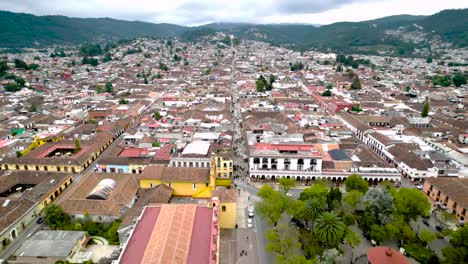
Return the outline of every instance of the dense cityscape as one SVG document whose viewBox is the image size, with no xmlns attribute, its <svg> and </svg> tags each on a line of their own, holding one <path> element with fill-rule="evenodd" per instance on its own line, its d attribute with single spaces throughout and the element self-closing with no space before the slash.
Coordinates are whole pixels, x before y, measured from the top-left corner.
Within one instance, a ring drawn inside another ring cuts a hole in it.
<svg viewBox="0 0 468 264">
<path fill-rule="evenodd" d="M 468 263 L 468 227 L 463 224 L 468 216 L 468 126 L 465 104 L 468 93 L 468 52 L 467 47 L 446 45 L 439 39 L 413 56 L 378 53 L 352 53 L 314 48 L 302 49 L 242 37 L 231 32 L 218 31 L 188 39 L 147 37 L 89 42 L 79 44 L 5 48 L 0 56 L 0 263 L 334 263 Z"/>
</svg>

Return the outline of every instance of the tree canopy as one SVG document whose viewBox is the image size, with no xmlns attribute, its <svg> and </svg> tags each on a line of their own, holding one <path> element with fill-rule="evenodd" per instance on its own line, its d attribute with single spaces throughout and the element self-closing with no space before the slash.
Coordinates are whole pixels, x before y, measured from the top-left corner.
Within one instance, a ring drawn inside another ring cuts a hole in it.
<svg viewBox="0 0 468 264">
<path fill-rule="evenodd" d="M 24 69 L 29 69 L 29 67 L 27 63 L 20 59 L 16 58 L 15 57 L 14 64 L 15 64 L 15 68 Z"/>
<path fill-rule="evenodd" d="M 455 86 L 458 87 L 467 83 L 466 77 L 463 75 L 457 75 L 453 76 L 452 80 Z"/>
<path fill-rule="evenodd" d="M 321 184 L 317 183 L 310 187 L 303 190 L 303 191 L 300 195 L 300 200 L 305 201 L 313 197 L 315 197 L 324 201 L 326 201 L 326 200 L 328 193 L 328 188 L 325 186 Z"/>
<path fill-rule="evenodd" d="M 429 216 L 430 212 L 431 205 L 424 193 L 417 189 L 409 188 L 399 188 L 398 192 L 394 192 L 394 201 L 396 212 L 401 215 L 407 220 L 415 220 L 419 216 Z"/>
<path fill-rule="evenodd" d="M 354 90 L 359 90 L 363 87 L 361 87 L 361 83 L 359 77 L 357 76 L 355 76 L 351 85 L 351 89 Z"/>
<path fill-rule="evenodd" d="M 424 104 L 423 102 L 423 107 L 421 113 L 421 117 L 428 117 L 430 109 L 429 101 L 427 100 L 425 100 Z"/>
<path fill-rule="evenodd" d="M 468 263 L 468 225 L 464 225 L 464 226 L 456 230 L 451 236 L 452 238 L 450 239 L 451 247 L 446 247 L 441 250 L 445 258 L 445 263 L 450 264 Z"/>
<path fill-rule="evenodd" d="M 391 194 L 387 191 L 383 191 L 379 189 L 371 189 L 364 195 L 363 202 L 365 206 L 365 210 L 371 214 L 375 219 L 378 224 L 383 225 L 391 222 L 392 218 L 392 213 L 394 205 L 393 204 L 393 198 Z"/>
<path fill-rule="evenodd" d="M 347 192 L 351 192 L 352 190 L 356 190 L 364 194 L 367 192 L 368 188 L 368 182 L 362 178 L 363 177 L 357 174 L 353 174 L 349 176 L 348 176 L 344 182 L 346 189 Z"/>
<path fill-rule="evenodd" d="M 327 247 L 332 247 L 337 245 L 342 239 L 344 235 L 345 227 L 344 223 L 341 220 L 336 213 L 332 212 L 325 212 L 319 216 L 316 221 L 315 233 L 320 239 Z"/>
<path fill-rule="evenodd" d="M 294 179 L 288 178 L 282 178 L 279 180 L 279 184 L 280 184 L 282 190 L 286 193 L 292 188 L 295 186 L 295 182 Z"/>
</svg>

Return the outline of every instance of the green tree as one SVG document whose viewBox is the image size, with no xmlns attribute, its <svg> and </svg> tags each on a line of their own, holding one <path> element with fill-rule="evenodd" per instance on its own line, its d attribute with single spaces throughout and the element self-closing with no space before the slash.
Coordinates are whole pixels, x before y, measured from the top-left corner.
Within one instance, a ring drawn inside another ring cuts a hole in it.
<svg viewBox="0 0 468 264">
<path fill-rule="evenodd" d="M 304 212 L 305 216 L 307 219 L 312 221 L 312 230 L 314 230 L 314 227 L 315 219 L 323 213 L 325 209 L 325 202 L 324 200 L 317 197 L 312 197 L 308 199 L 307 199 L 304 204 Z"/>
<path fill-rule="evenodd" d="M 452 80 L 455 86 L 458 87 L 467 83 L 467 81 L 464 75 L 457 75 L 453 76 Z"/>
<path fill-rule="evenodd" d="M 342 195 L 342 194 L 339 188 L 338 187 L 334 188 L 332 187 L 329 191 L 327 195 L 327 201 L 328 209 L 333 211 L 336 205 L 341 205 Z"/>
<path fill-rule="evenodd" d="M 442 252 L 445 258 L 445 263 L 450 264 L 468 263 L 468 225 L 464 225 L 464 226 L 456 230 L 451 236 L 450 242 L 452 246 L 443 248 Z"/>
<path fill-rule="evenodd" d="M 428 57 L 426 60 L 426 63 L 432 63 L 433 61 L 432 57 Z"/>
<path fill-rule="evenodd" d="M 376 241 L 378 242 L 382 242 L 388 239 L 389 239 L 389 235 L 385 229 L 385 228 L 386 227 L 375 224 L 373 224 L 372 226 L 371 224 L 369 235 L 371 239 Z"/>
<path fill-rule="evenodd" d="M 47 225 L 52 229 L 63 229 L 63 227 L 69 225 L 70 223 L 70 219 L 69 215 L 64 212 L 63 211 L 61 207 L 54 204 L 50 204 L 45 208 L 46 220 Z"/>
<path fill-rule="evenodd" d="M 290 70 L 294 72 L 300 71 L 304 69 L 304 64 L 302 62 L 298 62 L 292 63 L 290 61 Z"/>
<path fill-rule="evenodd" d="M 17 85 L 18 84 L 11 82 L 9 82 L 5 84 L 4 83 L 4 87 L 5 91 L 10 92 L 15 92 L 21 90 L 21 87 Z"/>
<path fill-rule="evenodd" d="M 82 58 L 82 63 L 83 65 L 88 64 L 92 66 L 97 66 L 99 64 L 98 59 L 91 57 L 86 57 L 86 56 Z"/>
<path fill-rule="evenodd" d="M 159 66 L 160 70 L 167 71 L 169 70 L 168 66 L 165 64 L 161 62 L 160 61 Z"/>
<path fill-rule="evenodd" d="M 160 113 L 158 112 L 154 112 L 153 114 L 153 118 L 157 120 L 160 120 L 162 117 Z"/>
<path fill-rule="evenodd" d="M 438 85 L 443 87 L 447 87 L 451 85 L 452 78 L 448 75 L 436 75 L 431 78 L 433 84 L 436 86 Z"/>
<path fill-rule="evenodd" d="M 275 191 L 270 185 L 265 185 L 259 190 L 258 195 L 263 201 L 257 202 L 256 207 L 260 215 L 265 219 L 267 223 L 271 225 L 276 226 L 281 216 L 284 212 L 294 213 L 294 209 L 291 205 L 293 204 L 293 200 L 281 192 Z"/>
<path fill-rule="evenodd" d="M 344 201 L 347 205 L 349 205 L 353 210 L 361 200 L 364 195 L 360 191 L 356 190 L 352 190 L 345 196 Z"/>
<path fill-rule="evenodd" d="M 423 104 L 421 115 L 421 117 L 428 117 L 430 109 L 430 105 L 428 100 L 426 99 L 424 103 Z"/>
<path fill-rule="evenodd" d="M 16 78 L 15 80 L 16 84 L 20 87 L 24 87 L 26 82 L 23 78 Z"/>
<path fill-rule="evenodd" d="M 322 243 L 328 248 L 337 246 L 344 236 L 344 232 L 346 227 L 339 217 L 337 216 L 335 212 L 325 212 L 319 216 L 316 221 L 315 233 Z"/>
<path fill-rule="evenodd" d="M 351 89 L 354 90 L 359 90 L 363 87 L 361 87 L 361 83 L 359 78 L 357 75 L 353 80 L 352 84 L 351 85 Z"/>
<path fill-rule="evenodd" d="M 38 108 L 36 104 L 35 103 L 31 103 L 28 109 L 29 112 L 37 112 Z"/>
<path fill-rule="evenodd" d="M 391 222 L 393 218 L 392 213 L 394 207 L 392 195 L 387 191 L 383 191 L 379 189 L 370 189 L 365 195 L 363 199 L 363 203 L 365 206 L 365 210 L 375 217 L 377 224 L 384 225 Z"/>
<path fill-rule="evenodd" d="M 103 51 L 100 45 L 98 44 L 85 44 L 81 46 L 79 52 L 81 56 L 95 56 L 102 55 L 103 53 Z M 62 51 L 63 53 L 63 50 Z"/>
<path fill-rule="evenodd" d="M 124 98 L 120 98 L 118 102 L 120 104 L 127 104 L 130 102 Z"/>
<path fill-rule="evenodd" d="M 97 95 L 98 94 L 103 92 L 103 87 L 99 85 L 96 85 L 96 89 L 95 87 L 96 91 Z"/>
<path fill-rule="evenodd" d="M 406 92 L 410 92 L 411 88 L 410 86 L 406 86 L 405 89 Z"/>
<path fill-rule="evenodd" d="M 111 82 L 106 82 L 105 87 L 105 91 L 108 93 L 113 93 L 113 86 Z"/>
<path fill-rule="evenodd" d="M 418 237 L 419 235 L 420 240 L 426 245 L 436 238 L 435 234 L 431 232 L 428 228 L 424 228 L 424 229 L 420 231 Z"/>
<path fill-rule="evenodd" d="M 160 142 L 157 140 L 156 140 L 152 143 L 152 147 L 160 147 Z"/>
<path fill-rule="evenodd" d="M 396 212 L 404 217 L 406 221 L 415 220 L 419 216 L 430 216 L 430 211 L 431 205 L 427 198 L 425 194 L 419 190 L 411 188 L 400 188 L 399 191 L 394 193 L 394 203 Z"/>
<path fill-rule="evenodd" d="M 343 68 L 341 64 L 339 64 L 336 69 L 336 72 L 343 72 Z"/>
<path fill-rule="evenodd" d="M 20 59 L 16 58 L 15 58 L 14 62 L 15 66 L 15 68 L 24 69 L 29 69 L 29 67 L 27 63 Z"/>
<path fill-rule="evenodd" d="M 293 179 L 289 178 L 282 178 L 279 180 L 279 184 L 282 190 L 286 193 L 292 188 L 295 186 L 295 181 Z"/>
<path fill-rule="evenodd" d="M 316 197 L 324 201 L 325 203 L 328 192 L 328 188 L 322 184 L 317 183 L 310 187 L 303 190 L 303 191 L 300 195 L 300 200 L 305 201 L 313 197 Z"/>
<path fill-rule="evenodd" d="M 30 64 L 29 67 L 32 71 L 33 70 L 37 71 L 39 69 L 39 65 L 34 63 L 32 64 Z"/>
<path fill-rule="evenodd" d="M 76 138 L 74 142 L 75 146 L 74 148 L 74 152 L 75 154 L 79 152 L 81 149 L 80 143 L 79 139 Z"/>
<path fill-rule="evenodd" d="M 16 157 L 18 157 L 18 158 L 23 156 L 22 152 L 20 151 L 16 151 Z"/>
<path fill-rule="evenodd" d="M 0 76 L 4 74 L 8 69 L 9 71 L 9 68 L 7 62 L 8 61 L 1 61 L 0 64 Z"/>
<path fill-rule="evenodd" d="M 266 90 L 267 88 L 267 82 L 264 76 L 262 75 L 260 75 L 256 82 L 256 87 L 258 92 L 262 92 Z"/>
<path fill-rule="evenodd" d="M 321 95 L 325 97 L 331 97 L 333 95 L 331 91 L 328 89 L 326 89 Z"/>
<path fill-rule="evenodd" d="M 344 182 L 346 189 L 347 192 L 351 192 L 352 190 L 356 190 L 364 194 L 367 192 L 368 188 L 368 182 L 362 178 L 362 176 L 357 174 L 353 174 L 349 176 L 348 176 Z"/>
<path fill-rule="evenodd" d="M 301 243 L 300 245 L 299 238 L 300 238 L 298 230 L 294 227 L 289 224 L 289 218 L 285 214 L 280 220 L 277 227 L 274 229 L 270 229 L 266 230 L 265 235 L 268 242 L 266 249 L 268 251 L 276 254 L 276 262 L 283 264 L 302 264 L 300 263 L 306 264 L 307 262 L 300 249 Z"/>
<path fill-rule="evenodd" d="M 344 238 L 344 242 L 352 247 L 355 247 L 359 245 L 361 241 L 360 240 L 359 236 L 352 230 L 348 227 L 346 227 L 345 232 Z"/>
</svg>

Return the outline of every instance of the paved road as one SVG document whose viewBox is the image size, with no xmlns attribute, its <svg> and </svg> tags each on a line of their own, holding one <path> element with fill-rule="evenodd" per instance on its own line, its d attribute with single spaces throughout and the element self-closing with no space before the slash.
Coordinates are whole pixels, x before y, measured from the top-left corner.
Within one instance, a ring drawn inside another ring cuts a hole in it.
<svg viewBox="0 0 468 264">
<path fill-rule="evenodd" d="M 266 248 L 267 242 L 265 236 L 265 232 L 268 227 L 266 223 L 258 214 L 257 210 L 255 208 L 254 225 L 254 229 L 256 233 L 256 238 L 258 250 L 259 262 L 262 264 L 270 264 L 275 262 L 275 255 L 267 251 Z M 234 181 L 238 188 L 248 192 L 251 196 L 250 197 L 251 204 L 255 204 L 255 202 L 260 201 L 260 198 L 257 196 L 258 190 L 256 187 L 246 183 L 246 182 L 239 180 Z"/>
<path fill-rule="evenodd" d="M 38 224 L 34 221 L 27 227 L 26 228 L 25 232 L 16 239 L 11 243 L 7 250 L 1 253 L 0 258 L 5 260 L 9 258 L 10 258 L 10 256 L 14 254 L 25 241 L 27 239 L 27 235 L 30 234 L 34 233 L 42 228 L 46 227 L 45 226 L 44 224 Z"/>
</svg>

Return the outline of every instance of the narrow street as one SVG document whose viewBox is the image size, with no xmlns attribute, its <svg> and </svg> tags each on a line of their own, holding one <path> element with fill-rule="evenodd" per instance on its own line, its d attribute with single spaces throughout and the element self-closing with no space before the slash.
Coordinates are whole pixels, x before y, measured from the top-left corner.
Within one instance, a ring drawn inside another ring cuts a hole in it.
<svg viewBox="0 0 468 264">
<path fill-rule="evenodd" d="M 233 142 L 233 146 L 235 150 L 234 163 L 236 169 L 234 173 L 234 182 L 236 187 L 249 194 L 249 200 L 250 204 L 255 204 L 259 199 L 256 195 L 258 191 L 256 187 L 247 183 L 248 179 L 248 163 L 243 160 L 247 157 L 246 144 L 241 125 L 242 119 L 241 108 L 239 102 L 240 100 L 236 83 L 235 64 L 237 52 L 233 46 L 233 56 L 231 70 L 231 85 L 232 97 L 233 127 L 234 133 Z M 255 239 L 250 238 L 249 244 L 256 240 L 256 245 L 258 252 L 258 262 L 252 262 L 254 263 L 269 264 L 274 262 L 275 256 L 266 250 L 267 242 L 265 236 L 265 231 L 268 227 L 264 220 L 260 218 L 257 211 L 255 211 L 254 221 L 252 229 L 255 235 Z M 241 244 L 246 243 L 244 236 L 238 234 L 238 243 Z M 238 263 L 246 263 L 246 259 L 238 259 Z M 238 233 L 245 233 L 246 229 L 240 229 Z M 248 263 L 251 263 L 251 259 L 249 259 Z M 238 226 L 244 226 L 244 222 L 243 224 Z"/>
<path fill-rule="evenodd" d="M 32 234 L 41 229 L 46 227 L 45 223 L 39 224 L 35 223 L 40 216 L 37 216 L 35 220 L 28 226 L 27 226 L 25 231 L 19 234 L 18 238 L 16 240 L 12 241 L 8 248 L 5 251 L 1 252 L 0 259 L 8 259 L 24 242 L 29 234 Z M 65 189 L 63 193 L 56 199 L 54 203 L 58 202 L 62 198 L 64 193 L 68 191 L 83 178 L 83 176 L 90 172 L 94 170 L 95 165 L 106 152 L 113 146 L 119 143 L 123 137 L 124 133 L 118 137 L 103 151 L 99 157 L 88 166 L 85 170 L 80 173 L 72 175 L 74 180 L 72 184 L 69 188 Z"/>
</svg>

